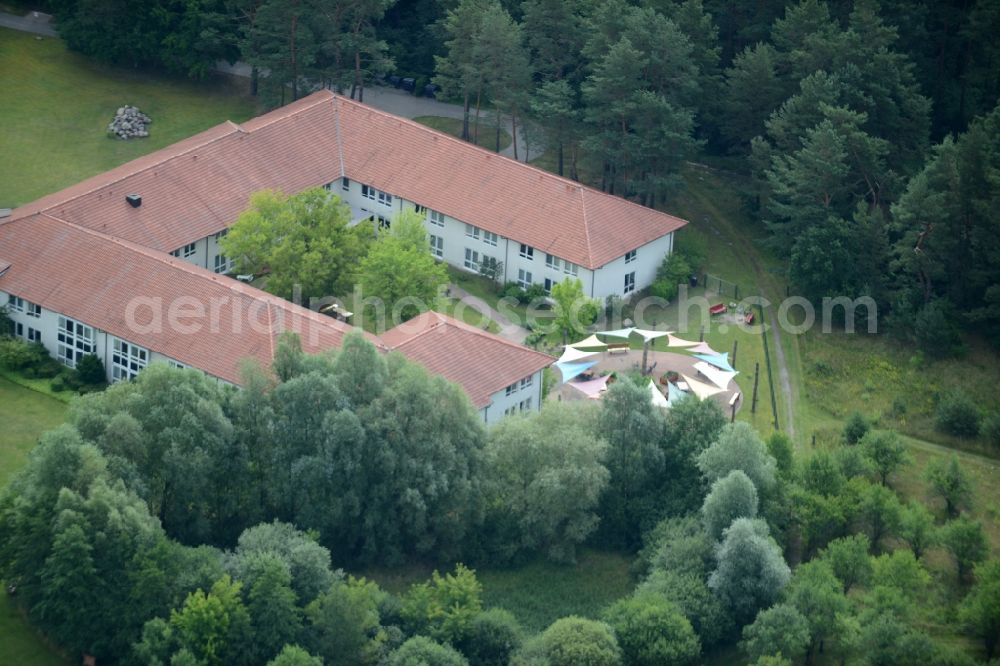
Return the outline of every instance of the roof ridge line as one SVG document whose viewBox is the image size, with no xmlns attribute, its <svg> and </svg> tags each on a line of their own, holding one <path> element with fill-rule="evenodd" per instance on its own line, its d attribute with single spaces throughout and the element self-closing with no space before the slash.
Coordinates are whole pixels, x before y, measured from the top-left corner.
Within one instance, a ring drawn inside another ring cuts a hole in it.
<svg viewBox="0 0 1000 666">
<path fill-rule="evenodd" d="M 250 130 L 243 129 L 244 133 L 248 134 L 271 125 L 282 120 L 289 118 L 299 113 L 314 108 L 330 97 L 329 95 L 336 96 L 333 92 L 323 88 L 308 95 L 292 101 L 285 105 L 274 109 L 263 115 L 252 118 L 247 122 L 257 121 L 269 115 L 275 116 Z M 280 113 L 284 109 L 299 102 L 303 102 L 313 95 L 321 95 L 315 100 L 303 105 L 299 108 L 287 113 Z M 329 94 L 324 96 L 323 93 Z"/>
<path fill-rule="evenodd" d="M 587 255 L 591 263 L 593 263 L 593 255 L 590 236 L 589 223 L 587 212 L 586 198 L 583 189 L 579 190 L 581 205 L 581 210 L 583 218 L 583 227 L 587 250 Z M 598 267 L 592 270 L 597 270 Z"/>
<path fill-rule="evenodd" d="M 346 175 L 343 145 L 343 141 L 341 131 L 341 116 L 339 100 L 340 96 L 334 95 L 331 99 L 334 107 L 335 123 L 336 138 L 341 175 L 343 179 Z"/>
<path fill-rule="evenodd" d="M 206 269 L 163 252 L 60 218 L 43 211 L 36 214 L 86 233 L 91 236 L 112 242 L 126 249 L 185 272 L 198 278 L 210 280 L 240 295 L 262 301 L 271 306 L 303 315 L 318 323 L 328 325 L 345 333 L 363 329 L 320 314 L 300 304 L 294 303 L 247 284 L 228 278 L 224 281 L 218 279 L 218 274 L 209 273 Z M 383 347 L 385 343 L 377 336 L 373 336 Z M 31 216 L 19 219 L 28 220 Z"/>
<path fill-rule="evenodd" d="M 181 157 L 215 142 L 242 131 L 237 124 L 227 120 L 205 130 L 205 132 L 222 126 L 231 125 L 235 128 L 226 133 L 209 139 L 189 148 L 173 154 L 145 167 L 130 172 L 112 180 L 105 181 L 86 191 L 69 198 L 56 202 L 36 212 L 44 213 L 52 209 L 87 196 L 99 190 L 155 168 L 173 159 Z M 129 162 L 149 157 L 150 153 L 135 158 Z M 166 150 L 176 144 L 171 144 L 159 150 Z M 120 166 L 130 164 L 127 162 Z"/>
</svg>

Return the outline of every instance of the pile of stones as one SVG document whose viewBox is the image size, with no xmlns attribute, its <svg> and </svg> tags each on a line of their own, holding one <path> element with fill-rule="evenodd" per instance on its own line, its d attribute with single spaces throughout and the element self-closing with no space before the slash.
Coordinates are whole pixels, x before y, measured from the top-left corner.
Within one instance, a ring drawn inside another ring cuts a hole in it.
<svg viewBox="0 0 1000 666">
<path fill-rule="evenodd" d="M 117 109 L 115 116 L 108 126 L 108 132 L 121 139 L 126 140 L 133 138 L 149 137 L 148 127 L 152 120 L 140 111 L 137 107 L 126 105 Z"/>
</svg>

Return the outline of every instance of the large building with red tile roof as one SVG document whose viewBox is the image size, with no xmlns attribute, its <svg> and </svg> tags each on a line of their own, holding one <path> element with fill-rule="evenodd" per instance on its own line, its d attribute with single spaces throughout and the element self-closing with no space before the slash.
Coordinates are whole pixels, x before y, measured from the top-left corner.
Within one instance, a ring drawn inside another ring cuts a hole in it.
<svg viewBox="0 0 1000 666">
<path fill-rule="evenodd" d="M 503 262 L 505 280 L 548 287 L 568 276 L 580 278 L 591 296 L 626 295 L 650 283 L 662 258 L 672 250 L 673 234 L 685 221 L 586 187 L 323 90 L 244 124 L 223 124 L 14 210 L 0 225 L 0 290 L 20 335 L 41 342 L 69 366 L 87 352 L 103 357 L 111 380 L 127 378 L 154 359 L 198 368 L 223 381 L 238 384 L 240 359 L 249 357 L 269 365 L 277 336 L 283 330 L 298 330 L 308 352 L 337 347 L 351 327 L 226 277 L 233 263 L 221 253 L 217 242 L 248 204 L 251 193 L 268 188 L 290 193 L 324 185 L 351 207 L 354 220 L 373 218 L 385 224 L 405 209 L 424 213 L 434 255 L 471 272 L 488 256 Z M 385 350 L 395 349 L 462 386 L 488 422 L 513 409 L 539 407 L 542 370 L 552 359 L 434 312 L 371 340 Z"/>
</svg>

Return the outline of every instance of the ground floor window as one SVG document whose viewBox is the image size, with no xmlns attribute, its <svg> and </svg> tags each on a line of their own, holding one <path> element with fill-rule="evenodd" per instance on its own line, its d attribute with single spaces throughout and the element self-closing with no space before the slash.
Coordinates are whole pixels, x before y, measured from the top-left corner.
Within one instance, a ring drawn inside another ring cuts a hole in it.
<svg viewBox="0 0 1000 666">
<path fill-rule="evenodd" d="M 442 258 L 443 256 L 443 238 L 435 235 L 429 235 L 430 241 L 431 252 L 435 257 Z"/>
<path fill-rule="evenodd" d="M 465 254 L 464 267 L 470 270 L 478 272 L 479 270 L 479 262 L 480 260 L 478 251 L 475 251 L 465 247 Z"/>
<path fill-rule="evenodd" d="M 34 342 L 41 343 L 41 331 L 32 327 L 28 327 L 26 337 L 29 342 Z"/>
<path fill-rule="evenodd" d="M 94 353 L 95 345 L 95 336 L 94 329 L 90 327 L 66 317 L 58 317 L 58 337 L 57 356 L 62 363 L 70 367 L 75 367 L 76 363 L 86 355 Z"/>
<path fill-rule="evenodd" d="M 522 288 L 527 289 L 532 285 L 532 273 L 523 269 L 519 269 L 518 274 L 518 283 Z"/>
<path fill-rule="evenodd" d="M 533 398 L 529 397 L 519 403 L 519 411 L 528 411 L 532 409 L 532 399 Z"/>
<path fill-rule="evenodd" d="M 148 350 L 122 340 L 115 338 L 113 347 L 112 362 L 112 381 L 118 381 L 132 379 L 148 364 Z"/>
<path fill-rule="evenodd" d="M 214 259 L 214 272 L 220 274 L 229 272 L 231 268 L 231 263 L 225 255 L 217 254 Z"/>
<path fill-rule="evenodd" d="M 625 274 L 624 279 L 624 293 L 626 294 L 630 293 L 635 290 L 635 271 Z"/>
</svg>

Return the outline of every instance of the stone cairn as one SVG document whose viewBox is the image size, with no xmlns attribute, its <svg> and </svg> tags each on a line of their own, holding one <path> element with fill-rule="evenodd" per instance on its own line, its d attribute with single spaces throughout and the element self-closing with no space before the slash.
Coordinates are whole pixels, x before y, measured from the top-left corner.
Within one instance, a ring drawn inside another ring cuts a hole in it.
<svg viewBox="0 0 1000 666">
<path fill-rule="evenodd" d="M 149 136 L 148 127 L 152 120 L 140 111 L 137 107 L 126 105 L 117 109 L 115 116 L 107 128 L 109 133 L 121 139 L 126 140 L 133 138 L 143 138 Z"/>
</svg>

